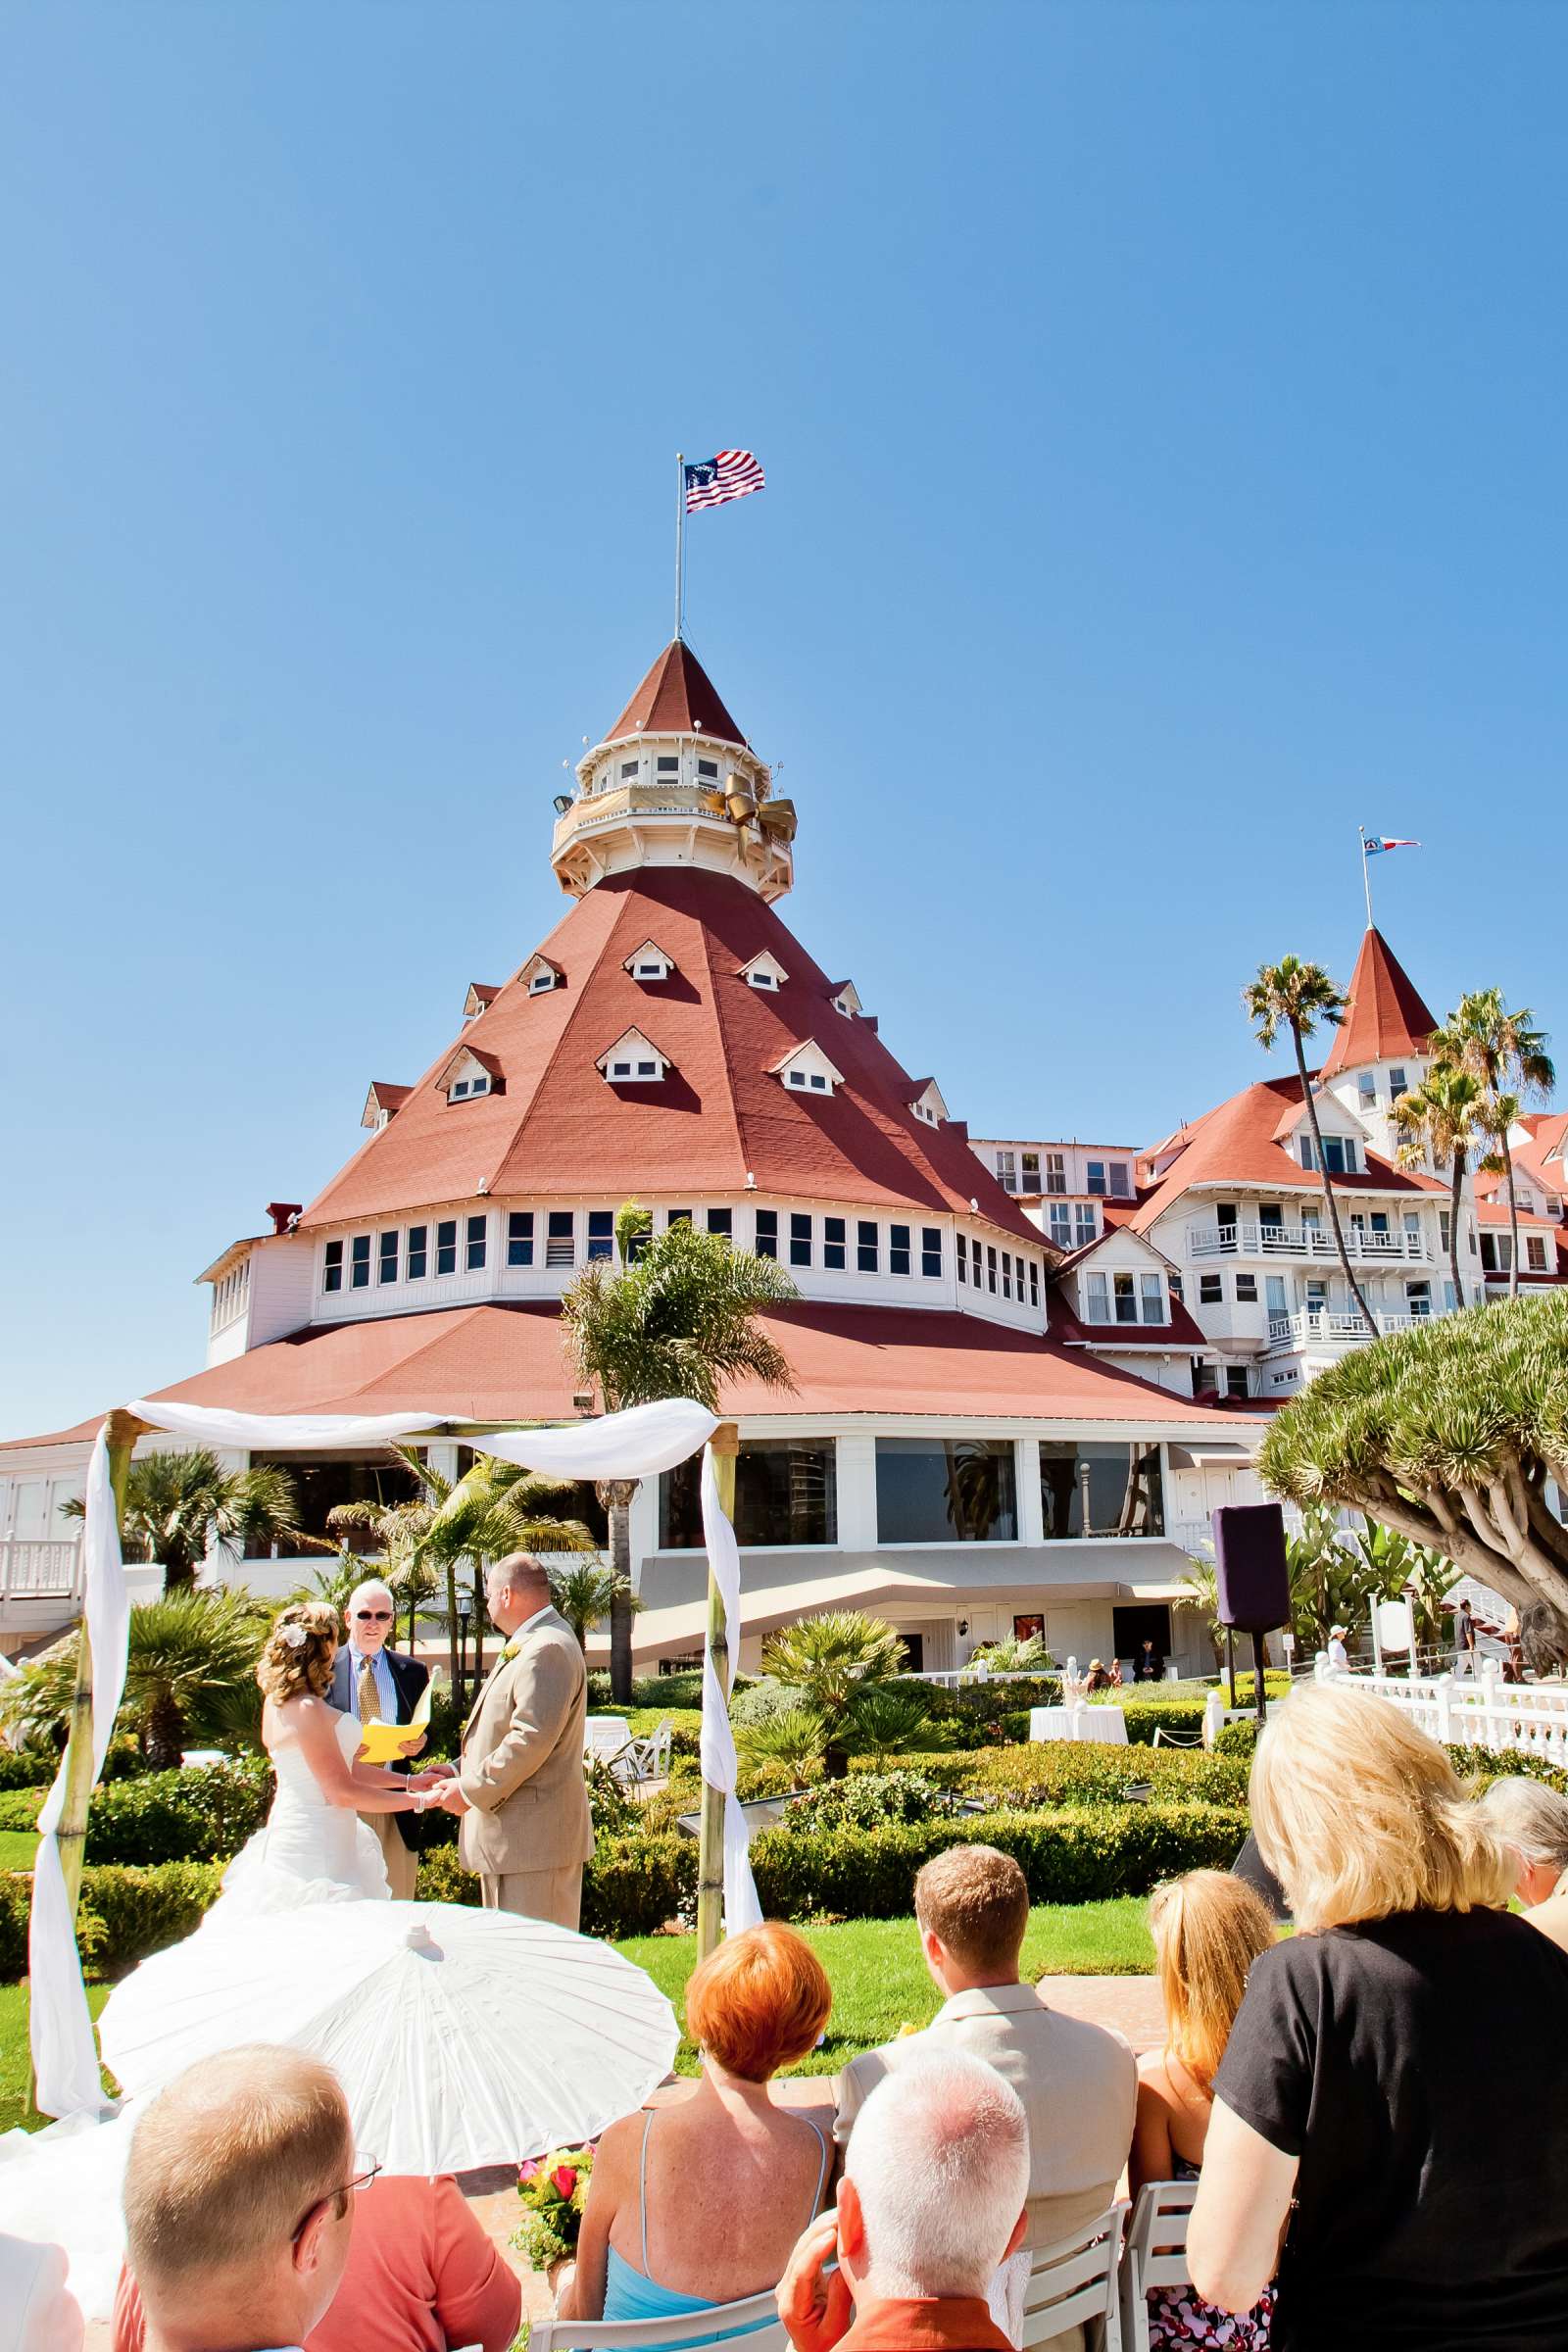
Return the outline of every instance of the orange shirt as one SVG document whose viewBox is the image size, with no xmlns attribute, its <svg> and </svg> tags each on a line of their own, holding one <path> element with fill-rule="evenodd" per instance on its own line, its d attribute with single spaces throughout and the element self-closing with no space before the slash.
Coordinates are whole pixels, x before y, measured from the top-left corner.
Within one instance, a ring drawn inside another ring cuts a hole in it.
<svg viewBox="0 0 1568 2352">
<path fill-rule="evenodd" d="M 519 2279 L 493 2246 L 449 2175 L 431 2180 L 405 2177 L 381 2178 L 357 2195 L 355 2223 L 346 2269 L 334 2301 L 305 2343 L 310 2352 L 445 2352 L 449 2345 L 482 2344 L 485 2352 L 508 2352 L 519 2326 L 521 2297 Z M 112 2352 L 142 2352 L 145 2327 L 138 2288 L 124 2268 L 116 2294 Z"/>
</svg>

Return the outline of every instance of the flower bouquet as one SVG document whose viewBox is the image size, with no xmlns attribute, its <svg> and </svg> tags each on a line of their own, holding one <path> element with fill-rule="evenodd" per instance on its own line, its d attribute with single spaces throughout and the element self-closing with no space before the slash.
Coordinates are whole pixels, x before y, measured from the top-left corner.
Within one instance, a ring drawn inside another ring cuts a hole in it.
<svg viewBox="0 0 1568 2352">
<path fill-rule="evenodd" d="M 523 2214 L 511 2242 L 526 2256 L 532 2269 L 545 2275 L 574 2257 L 594 2161 L 595 2142 L 585 2146 L 563 2148 L 521 2163 L 518 2172 L 518 2192 Z"/>
</svg>

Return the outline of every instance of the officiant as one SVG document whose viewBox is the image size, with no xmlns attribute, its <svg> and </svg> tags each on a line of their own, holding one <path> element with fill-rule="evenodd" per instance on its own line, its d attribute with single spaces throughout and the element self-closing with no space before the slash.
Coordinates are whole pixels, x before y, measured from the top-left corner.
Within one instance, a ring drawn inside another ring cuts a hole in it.
<svg viewBox="0 0 1568 2352">
<path fill-rule="evenodd" d="M 411 1722 L 420 1696 L 429 1682 L 429 1669 L 421 1662 L 388 1646 L 395 1621 L 393 1595 L 386 1583 L 370 1578 L 355 1588 L 345 1608 L 347 1639 L 336 1651 L 328 1702 L 362 1724 L 376 1722 L 393 1725 Z M 418 1854 L 419 1820 L 417 1814 L 360 1814 L 380 1842 L 393 1899 L 415 1900 Z M 389 1765 L 393 1771 L 409 1772 L 411 1758 L 426 1745 L 423 1732 L 412 1734 L 403 1758 Z"/>
</svg>

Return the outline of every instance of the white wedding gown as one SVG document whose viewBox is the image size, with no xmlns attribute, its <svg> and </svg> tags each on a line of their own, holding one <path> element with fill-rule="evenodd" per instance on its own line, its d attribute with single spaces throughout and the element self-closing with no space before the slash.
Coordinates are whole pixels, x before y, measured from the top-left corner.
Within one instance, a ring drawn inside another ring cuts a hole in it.
<svg viewBox="0 0 1568 2352">
<path fill-rule="evenodd" d="M 142 1962 L 122 1985 L 172 2015 L 198 1986 L 205 1991 L 225 1976 L 227 1940 L 258 1916 L 329 1902 L 392 1899 L 378 1840 L 353 1810 L 329 1804 L 297 1742 L 270 1751 L 277 1788 L 267 1822 L 230 1863 L 220 1892 L 192 1936 Z M 10 2231 L 66 2245 L 71 2261 L 71 2284 L 88 2319 L 108 2317 L 122 2254 L 120 2186 L 138 2102 L 128 2102 L 105 2122 L 81 2120 L 30 2135 L 16 2131 L 0 2139 L 0 2205 Z M 346 1761 L 353 1762 L 361 1740 L 358 1722 L 344 1714 L 335 1728 Z"/>
</svg>

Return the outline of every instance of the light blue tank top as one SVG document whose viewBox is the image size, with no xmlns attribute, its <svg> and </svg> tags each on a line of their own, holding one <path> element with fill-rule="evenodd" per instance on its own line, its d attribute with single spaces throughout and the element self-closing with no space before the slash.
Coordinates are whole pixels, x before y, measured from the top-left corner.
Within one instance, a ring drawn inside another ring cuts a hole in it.
<svg viewBox="0 0 1568 2352">
<path fill-rule="evenodd" d="M 603 2317 L 607 2321 L 653 2321 L 710 2312 L 721 2307 L 710 2299 L 693 2296 L 663 2286 L 648 2274 L 647 2156 L 653 2110 L 645 2115 L 639 2177 L 639 2207 L 642 2270 L 636 2269 L 611 2246 L 607 2249 L 607 2271 Z M 695 2335 L 663 2348 L 663 2352 L 696 2352 L 696 2348 L 728 2340 L 730 2336 L 749 2334 L 775 2323 L 763 2318 L 741 2329 Z M 821 2152 L 819 2170 L 808 2220 L 817 2213 L 828 2165 L 828 2147 L 818 2127 L 808 2117 L 802 2117 L 817 2135 Z"/>
</svg>

